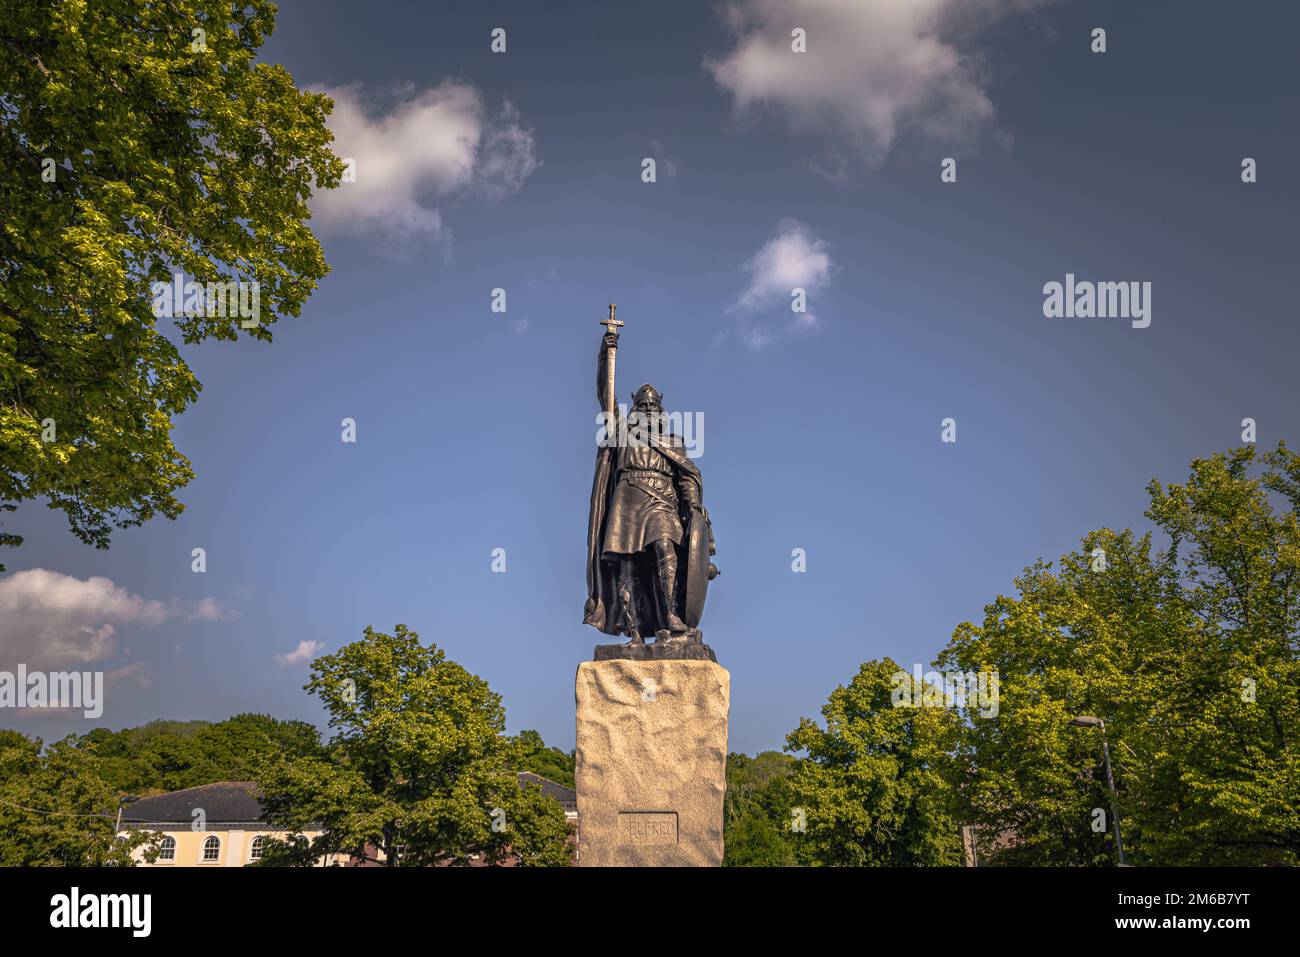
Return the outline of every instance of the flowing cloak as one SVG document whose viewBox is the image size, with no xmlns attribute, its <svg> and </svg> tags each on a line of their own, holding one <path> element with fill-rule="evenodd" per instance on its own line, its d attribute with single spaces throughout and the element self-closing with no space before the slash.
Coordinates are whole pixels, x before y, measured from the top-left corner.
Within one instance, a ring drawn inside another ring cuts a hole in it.
<svg viewBox="0 0 1300 957">
<path fill-rule="evenodd" d="M 588 594 L 584 614 L 584 622 L 607 634 L 616 635 L 620 633 L 618 618 L 609 612 L 617 607 L 617 563 L 602 561 L 608 516 L 617 481 L 618 446 L 598 448 L 591 497 L 587 549 L 587 576 Z M 665 435 L 654 447 L 667 461 L 673 470 L 674 483 L 677 487 L 690 490 L 683 498 L 689 501 L 702 502 L 702 482 L 699 470 L 686 454 L 679 437 Z M 686 568 L 689 556 L 683 556 L 678 568 Z M 711 529 L 709 553 L 713 553 Z"/>
</svg>

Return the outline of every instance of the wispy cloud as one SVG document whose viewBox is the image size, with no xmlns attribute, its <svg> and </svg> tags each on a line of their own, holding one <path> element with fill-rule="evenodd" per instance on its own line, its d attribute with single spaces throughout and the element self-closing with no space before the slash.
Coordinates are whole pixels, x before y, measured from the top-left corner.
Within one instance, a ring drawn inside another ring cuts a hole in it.
<svg viewBox="0 0 1300 957">
<path fill-rule="evenodd" d="M 807 225 L 789 219 L 780 224 L 775 233 L 741 268 L 749 277 L 748 283 L 728 309 L 737 319 L 739 336 L 745 344 L 757 352 L 776 341 L 783 332 L 778 327 L 762 322 L 751 314 L 780 305 L 784 309 L 791 309 L 795 290 L 804 290 L 806 311 L 792 312 L 794 328 L 812 329 L 817 326 L 817 315 L 809 303 L 814 295 L 828 287 L 836 266 L 829 253 L 828 244 L 813 233 Z"/>
<path fill-rule="evenodd" d="M 742 267 L 750 276 L 749 284 L 732 306 L 733 310 L 752 310 L 767 307 L 780 300 L 788 304 L 794 289 L 802 288 L 811 293 L 829 285 L 833 265 L 826 242 L 813 234 L 807 225 L 793 220 L 781 222 L 774 237 L 767 242 Z"/>
<path fill-rule="evenodd" d="M 151 666 L 144 662 L 135 662 L 108 672 L 105 676 L 105 684 L 108 691 L 129 683 L 148 688 L 153 682 L 153 674 Z"/>
<path fill-rule="evenodd" d="M 658 176 L 670 180 L 676 179 L 678 172 L 676 164 L 671 157 L 667 148 L 662 142 L 653 138 L 650 142 L 651 151 L 650 156 L 656 160 L 656 171 Z"/>
<path fill-rule="evenodd" d="M 188 621 L 224 621 L 237 619 L 240 615 L 236 612 L 210 596 L 202 599 L 191 607 L 185 605 L 181 615 Z"/>
<path fill-rule="evenodd" d="M 324 647 L 322 642 L 314 640 L 302 640 L 292 651 L 285 653 L 278 653 L 274 655 L 275 662 L 284 667 L 298 666 L 306 663 L 313 659 Z"/>
</svg>

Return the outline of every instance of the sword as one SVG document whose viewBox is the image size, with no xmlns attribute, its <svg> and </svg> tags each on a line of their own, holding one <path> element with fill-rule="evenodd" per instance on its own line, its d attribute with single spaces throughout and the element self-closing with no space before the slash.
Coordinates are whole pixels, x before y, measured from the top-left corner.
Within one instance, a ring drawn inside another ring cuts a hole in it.
<svg viewBox="0 0 1300 957">
<path fill-rule="evenodd" d="M 616 394 L 614 390 L 616 357 L 617 349 L 608 349 L 606 371 L 606 391 L 609 407 L 604 411 L 608 412 L 606 429 L 612 430 L 615 426 L 614 409 L 616 402 Z M 616 332 L 618 327 L 622 327 L 625 323 L 615 318 L 616 305 L 611 303 L 609 307 L 609 317 L 599 323 L 607 328 L 607 332 Z"/>
</svg>

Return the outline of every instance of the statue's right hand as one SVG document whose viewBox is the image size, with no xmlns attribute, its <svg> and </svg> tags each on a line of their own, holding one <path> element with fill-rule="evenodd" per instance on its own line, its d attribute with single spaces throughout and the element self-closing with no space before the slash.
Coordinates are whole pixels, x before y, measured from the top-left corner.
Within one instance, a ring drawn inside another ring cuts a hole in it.
<svg viewBox="0 0 1300 957">
<path fill-rule="evenodd" d="M 603 346 L 608 349 L 612 349 L 617 348 L 618 342 L 618 335 L 615 331 L 610 331 L 605 333 L 602 340 Z"/>
</svg>

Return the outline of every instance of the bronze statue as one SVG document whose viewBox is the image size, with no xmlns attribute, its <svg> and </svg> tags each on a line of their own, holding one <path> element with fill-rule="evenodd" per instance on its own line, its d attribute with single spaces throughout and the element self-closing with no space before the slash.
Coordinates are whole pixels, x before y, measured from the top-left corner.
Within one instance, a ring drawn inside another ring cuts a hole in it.
<svg viewBox="0 0 1300 957">
<path fill-rule="evenodd" d="M 711 525 L 703 504 L 700 471 L 687 455 L 682 438 L 667 431 L 662 394 L 647 383 L 634 392 L 632 413 L 621 416 L 615 406 L 614 373 L 619 336 L 614 304 L 610 305 L 597 363 L 597 393 L 604 415 L 604 438 L 598 451 L 590 505 L 587 572 L 588 594 L 583 621 L 607 634 L 627 636 L 629 645 L 643 645 L 646 634 L 654 633 L 657 645 L 703 641 L 698 626 L 709 581 L 719 573 L 708 557 L 715 553 Z"/>
</svg>

